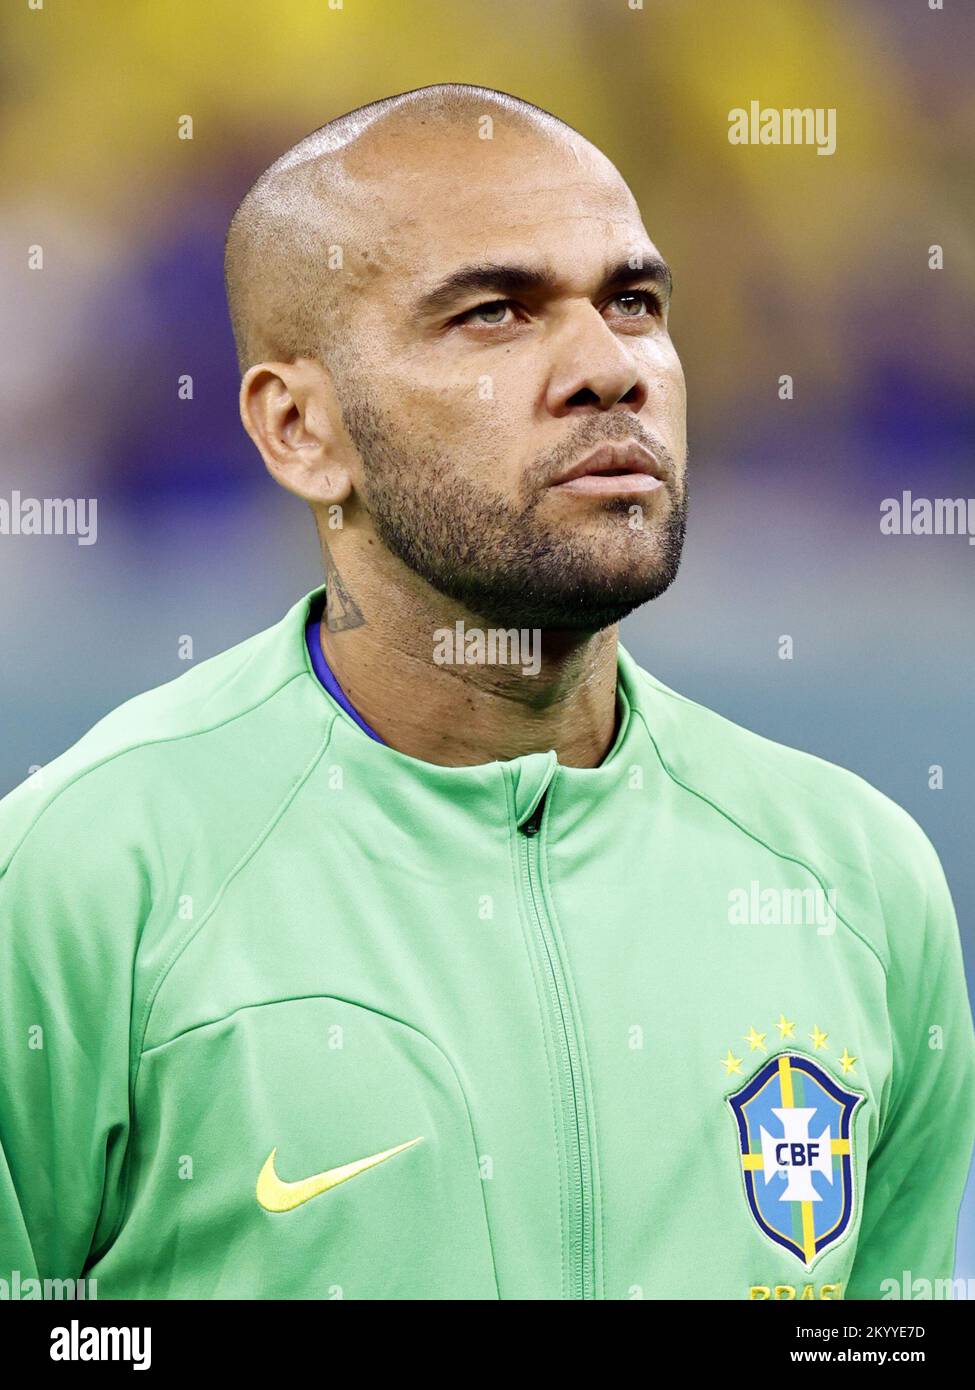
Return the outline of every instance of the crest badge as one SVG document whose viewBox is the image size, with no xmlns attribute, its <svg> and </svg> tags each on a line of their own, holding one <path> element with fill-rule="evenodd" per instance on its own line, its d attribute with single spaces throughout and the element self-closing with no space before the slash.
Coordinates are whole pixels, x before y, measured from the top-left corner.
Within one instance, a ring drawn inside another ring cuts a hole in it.
<svg viewBox="0 0 975 1390">
<path fill-rule="evenodd" d="M 738 1091 L 727 1097 L 737 1125 L 740 1160 L 746 1200 L 757 1225 L 770 1240 L 790 1251 L 807 1269 L 847 1231 L 854 1211 L 853 1114 L 865 1095 L 841 1086 L 817 1060 L 803 1053 L 787 1051 L 771 1056 Z"/>
</svg>

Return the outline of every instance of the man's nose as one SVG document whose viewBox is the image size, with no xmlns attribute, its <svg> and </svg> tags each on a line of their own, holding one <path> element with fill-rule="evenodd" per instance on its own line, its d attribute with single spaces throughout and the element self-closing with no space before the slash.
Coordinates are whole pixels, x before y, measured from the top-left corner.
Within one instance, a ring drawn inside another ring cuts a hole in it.
<svg viewBox="0 0 975 1390">
<path fill-rule="evenodd" d="M 573 413 L 605 411 L 621 406 L 637 414 L 645 406 L 649 393 L 645 370 L 626 345 L 610 328 L 598 310 L 590 304 L 573 312 L 557 331 L 557 345 L 553 354 L 553 365 L 546 391 L 546 406 L 553 415 L 562 416 Z"/>
</svg>

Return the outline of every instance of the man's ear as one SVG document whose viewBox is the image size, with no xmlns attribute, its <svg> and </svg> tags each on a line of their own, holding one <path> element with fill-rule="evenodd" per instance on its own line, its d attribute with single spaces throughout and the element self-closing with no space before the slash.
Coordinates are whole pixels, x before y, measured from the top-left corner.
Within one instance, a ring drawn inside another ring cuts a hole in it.
<svg viewBox="0 0 975 1390">
<path fill-rule="evenodd" d="M 305 358 L 290 363 L 266 362 L 251 365 L 242 378 L 239 397 L 241 421 L 262 456 L 269 473 L 278 484 L 309 503 L 328 505 L 346 502 L 352 491 L 349 451 L 352 447 L 344 428 L 341 411 L 329 372 L 320 364 Z"/>
</svg>

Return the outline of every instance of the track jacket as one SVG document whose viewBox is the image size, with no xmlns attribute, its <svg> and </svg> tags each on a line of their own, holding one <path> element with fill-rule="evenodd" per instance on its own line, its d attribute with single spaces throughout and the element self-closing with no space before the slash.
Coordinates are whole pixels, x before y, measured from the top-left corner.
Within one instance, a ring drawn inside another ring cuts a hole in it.
<svg viewBox="0 0 975 1390">
<path fill-rule="evenodd" d="M 120 707 L 0 804 L 0 1294 L 27 1298 L 46 1281 L 87 1277 L 97 1298 L 624 1299 L 870 1298 L 951 1278 L 957 1217 L 975 1132 L 975 1042 L 952 903 L 935 849 L 909 815 L 851 772 L 752 734 L 673 692 L 619 651 L 619 734 L 601 766 L 562 767 L 552 751 L 467 768 L 428 765 L 374 741 L 330 697 L 312 672 L 303 629 L 318 588 L 270 629 Z"/>
</svg>

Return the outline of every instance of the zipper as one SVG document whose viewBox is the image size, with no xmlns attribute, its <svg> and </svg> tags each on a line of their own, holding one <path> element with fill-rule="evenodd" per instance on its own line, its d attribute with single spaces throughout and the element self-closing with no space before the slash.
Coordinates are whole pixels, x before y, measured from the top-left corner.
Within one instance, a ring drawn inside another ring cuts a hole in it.
<svg viewBox="0 0 975 1390">
<path fill-rule="evenodd" d="M 547 788 L 533 812 L 520 826 L 523 873 L 532 926 L 543 948 L 539 956 L 548 985 L 550 1012 L 559 1052 L 559 1083 L 568 1170 L 569 1210 L 567 1259 L 569 1298 L 595 1299 L 593 1268 L 594 1233 L 591 1161 L 579 1045 L 565 977 L 544 898 L 540 872 L 540 835 L 548 794 Z"/>
</svg>

